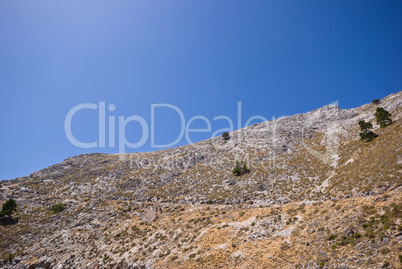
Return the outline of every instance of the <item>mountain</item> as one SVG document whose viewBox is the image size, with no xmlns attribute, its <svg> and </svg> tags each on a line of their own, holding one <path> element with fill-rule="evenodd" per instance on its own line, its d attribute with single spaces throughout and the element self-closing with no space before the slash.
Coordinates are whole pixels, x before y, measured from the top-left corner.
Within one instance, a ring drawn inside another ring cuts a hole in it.
<svg viewBox="0 0 402 269">
<path fill-rule="evenodd" d="M 0 228 L 0 255 L 2 268 L 333 268 L 399 268 L 402 264 L 401 248 L 402 232 L 401 220 L 402 152 L 402 91 L 381 99 L 380 104 L 367 104 L 357 108 L 341 110 L 337 105 L 329 105 L 310 112 L 259 123 L 230 133 L 229 139 L 218 137 L 181 147 L 146 153 L 114 154 L 87 154 L 69 158 L 62 162 L 24 177 L 1 182 L 0 196 L 1 204 L 11 197 L 18 203 L 18 209 L 13 219 L 3 218 Z M 359 120 L 371 121 L 378 137 L 368 143 L 360 140 Z M 374 115 L 377 107 L 383 107 L 392 114 L 393 123 L 381 129 L 376 123 Z M 231 173 L 237 161 L 243 161 L 249 170 L 237 176 Z M 62 203 L 64 210 L 55 213 L 51 207 Z"/>
</svg>

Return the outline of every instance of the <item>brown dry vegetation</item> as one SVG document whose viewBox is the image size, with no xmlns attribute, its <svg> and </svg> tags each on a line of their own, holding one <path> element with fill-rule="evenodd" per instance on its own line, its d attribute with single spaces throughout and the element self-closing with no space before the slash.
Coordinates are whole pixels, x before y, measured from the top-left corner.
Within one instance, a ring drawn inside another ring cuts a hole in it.
<svg viewBox="0 0 402 269">
<path fill-rule="evenodd" d="M 367 144 L 358 138 L 356 119 L 363 113 L 372 114 L 377 106 L 370 104 L 356 109 L 358 113 L 340 126 L 341 132 L 338 165 L 333 168 L 310 154 L 302 144 L 297 125 L 294 129 L 278 128 L 281 143 L 268 146 L 264 134 L 249 131 L 261 125 L 250 126 L 245 140 L 237 141 L 235 132 L 227 142 L 215 138 L 188 146 L 156 152 L 125 155 L 125 160 L 118 155 L 92 154 L 70 158 L 59 164 L 34 173 L 27 177 L 3 183 L 2 195 L 18 200 L 18 210 L 14 218 L 17 223 L 0 225 L 0 259 L 14 258 L 7 266 L 16 268 L 48 262 L 52 265 L 60 264 L 66 268 L 118 267 L 116 264 L 160 268 L 337 268 L 342 266 L 364 268 L 401 268 L 402 225 L 401 220 L 402 192 L 402 109 L 399 105 L 392 111 L 394 124 L 375 130 L 379 136 Z M 310 148 L 325 153 L 325 136 L 320 128 L 310 134 L 304 141 Z M 236 177 L 230 171 L 238 157 L 245 158 L 252 172 Z M 162 207 L 162 212 L 154 221 L 146 222 L 144 216 L 148 209 L 157 205 Z M 57 203 L 65 204 L 65 210 L 55 215 L 50 208 Z"/>
</svg>

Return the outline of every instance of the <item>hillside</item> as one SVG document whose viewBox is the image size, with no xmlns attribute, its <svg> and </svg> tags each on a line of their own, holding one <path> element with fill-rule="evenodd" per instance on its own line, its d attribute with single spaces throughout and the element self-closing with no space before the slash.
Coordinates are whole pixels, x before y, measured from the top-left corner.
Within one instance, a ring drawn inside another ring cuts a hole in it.
<svg viewBox="0 0 402 269">
<path fill-rule="evenodd" d="M 12 223 L 3 222 L 0 228 L 0 255 L 2 268 L 385 268 L 402 268 L 402 225 L 401 221 L 402 189 L 402 91 L 382 99 L 380 104 L 367 104 L 357 108 L 341 110 L 333 104 L 313 111 L 257 124 L 230 133 L 229 141 L 218 137 L 182 147 L 147 153 L 115 154 L 87 154 L 69 158 L 61 163 L 33 173 L 26 177 L 1 182 L 0 197 L 1 203 L 10 198 L 15 199 L 19 207 Z M 362 119 L 373 122 L 375 132 L 380 135 L 371 142 L 360 141 L 357 121 Z M 378 105 L 391 112 L 394 123 L 384 128 L 375 125 L 374 114 Z M 236 177 L 231 173 L 236 161 L 245 161 L 251 172 Z M 65 209 L 57 214 L 52 211 L 52 205 L 63 203 Z M 8 261 L 10 254 L 14 257 Z"/>
</svg>

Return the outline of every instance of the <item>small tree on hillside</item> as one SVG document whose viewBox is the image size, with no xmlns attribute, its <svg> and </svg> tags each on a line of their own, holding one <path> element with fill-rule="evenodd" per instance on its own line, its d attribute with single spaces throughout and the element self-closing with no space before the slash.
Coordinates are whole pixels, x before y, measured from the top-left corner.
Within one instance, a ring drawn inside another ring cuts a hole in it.
<svg viewBox="0 0 402 269">
<path fill-rule="evenodd" d="M 229 140 L 230 138 L 230 136 L 228 132 L 223 132 L 222 134 L 222 138 L 225 140 Z"/>
<path fill-rule="evenodd" d="M 362 120 L 358 122 L 358 123 L 362 132 L 360 134 L 361 140 L 368 142 L 374 139 L 374 138 L 378 136 L 372 131 L 371 130 L 373 127 L 371 123 L 370 122 L 366 122 L 363 120 Z"/>
<path fill-rule="evenodd" d="M 380 102 L 380 100 L 378 99 L 373 99 L 372 102 L 374 104 L 379 104 Z"/>
<path fill-rule="evenodd" d="M 391 115 L 388 111 L 381 107 L 378 107 L 376 110 L 375 116 L 378 124 L 382 127 L 384 127 L 392 123 Z"/>
<path fill-rule="evenodd" d="M 57 204 L 56 204 L 52 206 L 52 210 L 54 213 L 58 213 L 64 210 L 64 205 L 61 203 Z"/>
<path fill-rule="evenodd" d="M 15 201 L 11 197 L 10 199 L 6 201 L 3 205 L 2 210 L 0 212 L 0 216 L 4 216 L 7 215 L 10 220 L 14 211 L 16 211 L 17 205 Z"/>
<path fill-rule="evenodd" d="M 249 173 L 250 171 L 250 170 L 247 166 L 245 161 L 236 161 L 236 163 L 232 171 L 233 174 L 237 176 L 239 176 L 245 173 Z"/>
</svg>

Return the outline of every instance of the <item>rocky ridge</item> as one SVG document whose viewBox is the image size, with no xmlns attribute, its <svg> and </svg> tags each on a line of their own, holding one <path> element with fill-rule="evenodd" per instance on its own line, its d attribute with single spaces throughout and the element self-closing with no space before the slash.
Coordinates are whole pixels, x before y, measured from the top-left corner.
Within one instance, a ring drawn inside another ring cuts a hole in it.
<svg viewBox="0 0 402 269">
<path fill-rule="evenodd" d="M 18 223 L 1 226 L 1 249 L 4 268 L 229 268 L 259 267 L 264 268 L 382 268 L 387 261 L 391 266 L 399 266 L 401 215 L 400 217 L 402 157 L 401 151 L 402 91 L 382 99 L 379 105 L 391 112 L 394 123 L 384 129 L 374 124 L 375 130 L 380 136 L 370 143 L 360 142 L 357 122 L 362 119 L 375 123 L 373 114 L 377 105 L 369 104 L 357 108 L 342 110 L 333 104 L 313 111 L 257 124 L 232 132 L 228 141 L 219 137 L 182 147 L 147 153 L 134 153 L 121 155 L 89 154 L 69 158 L 62 162 L 22 178 L 2 182 L 0 197 L 3 201 L 11 197 L 18 203 Z M 238 177 L 232 175 L 231 171 L 236 160 L 245 160 L 251 172 Z M 51 206 L 62 202 L 66 209 L 56 215 L 51 210 Z M 150 208 L 160 208 L 155 212 L 149 212 Z M 7 262 L 10 253 L 15 257 Z"/>
</svg>

